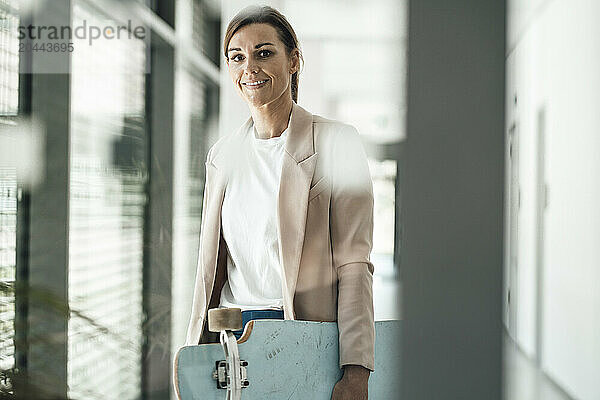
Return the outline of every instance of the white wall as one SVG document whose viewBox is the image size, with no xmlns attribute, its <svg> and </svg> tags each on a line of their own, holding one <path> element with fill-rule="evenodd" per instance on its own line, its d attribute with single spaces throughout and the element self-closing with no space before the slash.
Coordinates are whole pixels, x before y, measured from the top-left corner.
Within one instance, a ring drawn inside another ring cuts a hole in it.
<svg viewBox="0 0 600 400">
<path fill-rule="evenodd" d="M 541 312 L 541 368 L 575 399 L 600 399 L 600 259 L 600 47 L 598 43 L 600 36 L 600 3 L 596 0 L 569 0 L 523 1 L 509 1 L 509 23 L 507 67 L 507 125 L 517 120 L 520 139 L 520 163 L 521 207 L 519 217 L 519 253 L 516 340 L 527 355 L 536 356 L 536 313 Z M 539 308 L 536 303 L 536 284 L 538 277 L 536 266 L 536 174 L 538 114 L 543 106 L 546 115 L 545 178 L 548 189 L 548 204 L 544 214 L 543 278 L 541 282 L 542 300 Z M 517 104 L 512 101 L 516 92 Z"/>
<path fill-rule="evenodd" d="M 513 286 L 511 296 L 512 305 L 517 307 L 515 332 L 522 349 L 529 355 L 533 355 L 535 351 L 536 273 L 536 255 L 535 251 L 536 235 L 535 215 L 536 199 L 536 135 L 536 117 L 538 106 L 541 82 L 535 79 L 538 68 L 535 43 L 536 32 L 532 29 L 529 33 L 509 55 L 507 59 L 507 72 L 510 77 L 507 81 L 507 126 L 515 124 L 518 139 L 518 178 L 521 193 L 517 232 L 518 237 L 517 252 L 518 263 L 516 280 L 518 284 Z M 514 99 L 516 95 L 517 101 L 515 105 Z"/>
</svg>

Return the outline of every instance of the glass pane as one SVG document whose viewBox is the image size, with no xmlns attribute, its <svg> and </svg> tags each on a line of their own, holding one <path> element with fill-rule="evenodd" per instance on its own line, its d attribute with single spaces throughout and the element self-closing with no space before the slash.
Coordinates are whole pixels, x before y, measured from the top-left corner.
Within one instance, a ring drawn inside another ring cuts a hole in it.
<svg viewBox="0 0 600 400">
<path fill-rule="evenodd" d="M 205 167 L 204 163 L 209 146 L 217 138 L 218 104 L 218 88 L 205 77 L 182 69 L 178 79 L 177 117 L 180 122 L 176 133 L 175 182 L 174 210 L 175 214 L 174 227 L 174 244 L 172 282 L 173 291 L 172 310 L 172 354 L 184 343 L 193 293 L 193 283 L 189 278 L 195 276 L 198 258 L 198 251 L 205 176 Z"/>
<path fill-rule="evenodd" d="M 174 145 L 175 149 L 174 164 L 174 196 L 173 209 L 174 213 L 173 236 L 172 293 L 171 353 L 173 356 L 184 342 L 188 324 L 193 294 L 193 278 L 196 274 L 205 178 L 205 161 L 208 148 L 218 138 L 219 87 L 192 64 L 183 62 L 177 70 L 176 77 L 176 95 Z M 199 51 L 206 53 L 212 42 L 218 43 L 217 34 L 209 29 L 209 17 L 206 2 L 198 0 L 187 0 L 182 6 L 192 12 L 184 13 L 186 20 L 180 19 L 178 29 L 188 29 L 194 46 Z"/>
<path fill-rule="evenodd" d="M 16 264 L 16 228 L 17 194 L 16 169 L 8 167 L 0 167 L 0 288 L 0 368 L 2 372 L 10 370 L 15 367 L 14 331 L 15 305 L 14 287 Z M 10 388 L 10 383 L 2 376 L 0 380 L 0 386 L 3 390 Z"/>
<path fill-rule="evenodd" d="M 194 45 L 198 50 L 203 51 L 206 49 L 206 43 L 208 36 L 206 31 L 207 27 L 206 20 L 206 14 L 205 5 L 203 1 L 198 0 L 194 0 L 192 4 L 193 10 L 192 37 L 192 41 Z"/>
<path fill-rule="evenodd" d="M 193 76 L 191 89 L 192 93 L 191 100 L 190 125 L 189 169 L 188 198 L 189 202 L 188 217 L 195 222 L 189 232 L 195 239 L 199 239 L 201 213 L 204 185 L 204 167 L 205 155 L 208 150 L 207 137 L 207 131 L 210 127 L 211 117 L 213 122 L 218 117 L 215 115 L 209 115 L 209 111 L 207 105 L 207 95 L 211 96 L 211 86 L 201 79 Z M 215 95 L 214 88 L 212 95 Z"/>
<path fill-rule="evenodd" d="M 69 326 L 68 371 L 69 397 L 84 399 L 138 399 L 141 395 L 142 325 L 143 321 L 142 298 L 144 211 L 147 199 L 146 190 L 147 169 L 145 157 L 147 142 L 145 128 L 145 78 L 146 44 L 139 40 L 96 41 L 92 46 L 76 42 L 72 60 L 70 201 L 69 242 L 69 302 L 72 310 Z M 85 19 L 88 25 L 104 26 L 112 22 L 96 10 L 88 8 L 86 1 L 73 1 L 73 25 L 80 26 Z"/>
<path fill-rule="evenodd" d="M 18 10 L 18 2 L 15 0 L 0 0 L 0 116 L 4 121 L 7 116 L 16 116 L 18 109 L 19 61 L 19 50 L 18 27 L 19 23 Z"/>
<path fill-rule="evenodd" d="M 16 269 L 16 232 L 17 210 L 17 180 L 16 167 L 3 162 L 0 166 L 0 394 L 12 393 L 11 382 L 7 376 L 15 366 L 15 297 L 14 293 Z M 19 20 L 18 13 L 18 4 L 16 0 L 0 0 L 0 131 L 7 127 L 16 124 L 16 116 L 18 111 L 19 61 L 19 55 L 18 51 L 19 41 L 17 36 Z"/>
</svg>

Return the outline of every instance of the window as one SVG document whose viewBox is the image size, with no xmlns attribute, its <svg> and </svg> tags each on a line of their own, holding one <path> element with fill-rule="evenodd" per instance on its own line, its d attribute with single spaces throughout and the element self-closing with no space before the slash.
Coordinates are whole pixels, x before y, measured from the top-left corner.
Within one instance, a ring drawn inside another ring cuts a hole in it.
<svg viewBox="0 0 600 400">
<path fill-rule="evenodd" d="M 147 143 L 145 127 L 145 78 L 146 44 L 140 40 L 96 41 L 93 46 L 76 41 L 72 61 L 71 113 L 69 251 L 69 303 L 72 310 L 68 330 L 68 373 L 69 397 L 91 399 L 138 399 L 141 393 L 142 329 L 143 244 L 147 170 L 145 157 Z M 74 1 L 73 26 L 80 26 L 84 22 L 100 26 L 111 23 L 109 19 L 83 1 Z"/>
<path fill-rule="evenodd" d="M 11 392 L 11 382 L 7 375 L 15 366 L 15 300 L 16 254 L 17 195 L 18 191 L 16 167 L 3 161 L 0 165 L 0 393 Z M 19 59 L 17 30 L 19 22 L 17 3 L 15 0 L 0 0 L 0 130 L 16 125 L 16 116 L 18 112 Z M 0 136 L 0 147 L 3 141 L 7 139 Z"/>
</svg>

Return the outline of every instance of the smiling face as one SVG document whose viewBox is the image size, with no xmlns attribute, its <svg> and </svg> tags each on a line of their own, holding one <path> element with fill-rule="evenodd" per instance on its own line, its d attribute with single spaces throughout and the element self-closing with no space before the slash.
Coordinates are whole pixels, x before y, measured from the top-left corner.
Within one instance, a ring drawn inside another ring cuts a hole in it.
<svg viewBox="0 0 600 400">
<path fill-rule="evenodd" d="M 279 37 L 275 28 L 267 23 L 255 23 L 240 28 L 232 37 L 228 46 L 228 68 L 230 76 L 240 96 L 253 107 L 260 107 L 287 96 L 291 99 L 291 82 L 292 74 L 298 70 L 299 63 L 298 50 L 296 49 L 288 56 L 285 46 Z"/>
</svg>

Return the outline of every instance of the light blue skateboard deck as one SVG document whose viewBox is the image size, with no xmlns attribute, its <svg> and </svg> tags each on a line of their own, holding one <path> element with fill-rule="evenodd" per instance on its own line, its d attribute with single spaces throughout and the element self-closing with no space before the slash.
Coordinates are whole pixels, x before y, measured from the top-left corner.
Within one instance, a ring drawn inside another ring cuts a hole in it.
<svg viewBox="0 0 600 400">
<path fill-rule="evenodd" d="M 283 320 L 255 320 L 247 341 L 238 344 L 240 359 L 247 362 L 247 379 L 250 385 L 242 390 L 242 400 L 299 399 L 330 400 L 334 385 L 341 378 L 342 372 L 339 367 L 338 338 L 337 324 L 333 322 L 320 322 Z M 176 390 L 181 400 L 201 399 L 206 400 L 222 400 L 226 398 L 226 390 L 217 388 L 217 381 L 212 377 L 217 361 L 226 359 L 221 344 L 204 344 L 195 346 L 186 346 L 181 348 L 176 355 Z M 399 342 L 401 331 L 401 321 L 376 321 L 375 326 L 376 331 L 375 350 L 375 370 L 369 378 L 369 399 L 382 400 L 399 399 L 399 390 L 400 360 Z"/>
</svg>

